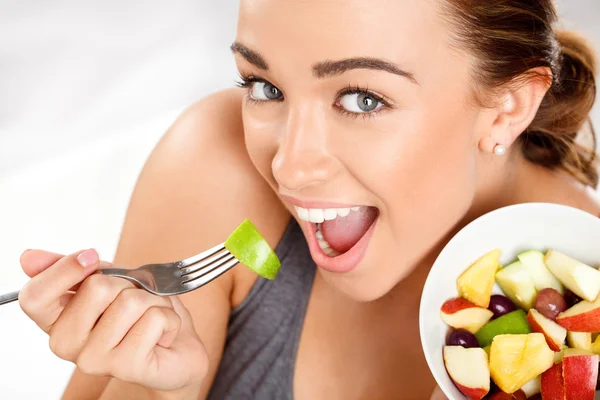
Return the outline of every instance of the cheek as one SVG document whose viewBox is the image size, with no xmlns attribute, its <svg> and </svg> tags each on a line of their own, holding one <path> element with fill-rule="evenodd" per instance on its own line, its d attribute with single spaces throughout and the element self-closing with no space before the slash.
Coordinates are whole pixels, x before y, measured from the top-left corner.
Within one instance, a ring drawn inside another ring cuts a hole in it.
<svg viewBox="0 0 600 400">
<path fill-rule="evenodd" d="M 407 111 L 397 131 L 390 134 L 391 140 L 379 144 L 377 148 L 372 150 L 378 157 L 370 157 L 363 167 L 369 170 L 371 190 L 377 195 L 384 204 L 384 211 L 390 224 L 389 228 L 396 248 L 400 247 L 406 250 L 404 254 L 411 254 L 417 257 L 427 251 L 438 240 L 442 239 L 464 215 L 470 206 L 475 192 L 476 147 L 473 142 L 472 127 L 473 116 L 463 109 L 452 110 L 447 108 L 443 113 L 436 111 Z"/>
</svg>

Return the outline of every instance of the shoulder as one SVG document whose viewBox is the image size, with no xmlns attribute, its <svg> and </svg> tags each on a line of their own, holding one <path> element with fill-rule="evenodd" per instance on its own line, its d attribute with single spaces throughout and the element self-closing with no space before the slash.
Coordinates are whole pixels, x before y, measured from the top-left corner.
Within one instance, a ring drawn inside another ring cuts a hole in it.
<svg viewBox="0 0 600 400">
<path fill-rule="evenodd" d="M 223 241 L 243 219 L 250 218 L 273 247 L 278 242 L 285 228 L 289 216 L 275 194 L 254 168 L 245 150 L 241 111 L 242 94 L 235 89 L 214 94 L 196 103 L 183 113 L 159 142 L 148 159 L 139 177 L 131 198 L 114 262 L 119 265 L 129 266 L 178 260 L 198 253 Z M 208 285 L 180 297 L 192 316 L 194 325 L 209 354 L 210 369 L 204 390 L 205 395 L 215 375 L 225 342 L 228 319 L 232 307 L 243 300 L 256 280 L 256 275 L 248 268 L 239 267 L 233 269 Z M 98 398 L 106 386 L 108 379 L 86 376 L 77 370 L 65 394 L 64 398 Z"/>
<path fill-rule="evenodd" d="M 273 247 L 277 244 L 285 228 L 289 215 L 274 192 L 254 167 L 246 151 L 241 113 L 242 92 L 236 88 L 216 93 L 196 103 L 183 113 L 159 142 L 146 162 L 133 194 L 123 230 L 117 258 L 125 261 L 135 259 L 137 263 L 168 261 L 187 257 L 225 240 L 237 225 L 246 218 L 250 218 Z M 230 292 L 236 282 L 238 274 L 247 281 L 256 279 L 247 268 L 236 268 L 216 281 Z"/>
</svg>

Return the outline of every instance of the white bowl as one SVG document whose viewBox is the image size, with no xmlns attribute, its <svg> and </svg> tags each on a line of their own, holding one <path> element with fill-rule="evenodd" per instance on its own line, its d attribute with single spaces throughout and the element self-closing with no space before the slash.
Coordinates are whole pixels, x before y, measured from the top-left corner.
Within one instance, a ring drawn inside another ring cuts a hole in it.
<svg viewBox="0 0 600 400">
<path fill-rule="evenodd" d="M 462 400 L 466 398 L 458 391 L 450 379 L 444 365 L 442 351 L 449 328 L 440 318 L 440 309 L 445 300 L 457 297 L 456 278 L 476 260 L 486 253 L 496 248 L 502 249 L 501 264 L 506 265 L 515 260 L 517 255 L 526 250 L 536 249 L 543 251 L 552 248 L 563 252 L 589 265 L 596 266 L 600 265 L 600 218 L 577 209 L 561 205 L 542 203 L 528 203 L 498 209 L 479 218 L 462 229 L 444 248 L 431 268 L 423 290 L 420 307 L 420 335 L 425 356 L 429 367 L 438 385 L 450 400 Z"/>
</svg>

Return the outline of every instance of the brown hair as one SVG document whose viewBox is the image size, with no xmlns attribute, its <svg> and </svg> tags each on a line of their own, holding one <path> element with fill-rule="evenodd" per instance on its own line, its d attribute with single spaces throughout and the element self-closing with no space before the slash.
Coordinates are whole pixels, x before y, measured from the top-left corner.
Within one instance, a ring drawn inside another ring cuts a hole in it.
<svg viewBox="0 0 600 400">
<path fill-rule="evenodd" d="M 594 53 L 582 38 L 574 33 L 554 30 L 553 24 L 557 21 L 557 14 L 552 0 L 447 0 L 446 14 L 454 25 L 454 39 L 476 57 L 478 67 L 473 76 L 477 83 L 488 88 L 532 78 L 532 69 L 545 66 L 551 70 L 552 76 L 536 74 L 535 79 L 552 79 L 551 85 L 532 123 L 520 137 L 520 142 L 524 156 L 532 162 L 551 169 L 562 168 L 583 183 L 595 187 L 598 183 L 598 174 L 595 164 L 596 137 L 589 115 L 596 96 Z M 586 125 L 591 143 L 581 143 L 580 133 Z"/>
</svg>

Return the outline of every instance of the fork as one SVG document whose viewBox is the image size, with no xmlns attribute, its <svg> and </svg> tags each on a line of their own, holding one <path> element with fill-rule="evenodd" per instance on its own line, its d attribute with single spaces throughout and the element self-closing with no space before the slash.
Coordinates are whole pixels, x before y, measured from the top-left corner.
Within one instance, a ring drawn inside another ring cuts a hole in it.
<svg viewBox="0 0 600 400">
<path fill-rule="evenodd" d="M 132 282 L 137 286 L 153 294 L 161 296 L 169 296 L 181 294 L 200 288 L 223 274 L 240 262 L 225 248 L 224 242 L 212 248 L 183 260 L 168 263 L 154 264 L 146 264 L 135 269 L 115 268 L 98 269 L 94 274 L 102 274 L 126 279 Z M 19 291 L 0 295 L 0 305 L 18 300 Z"/>
</svg>

